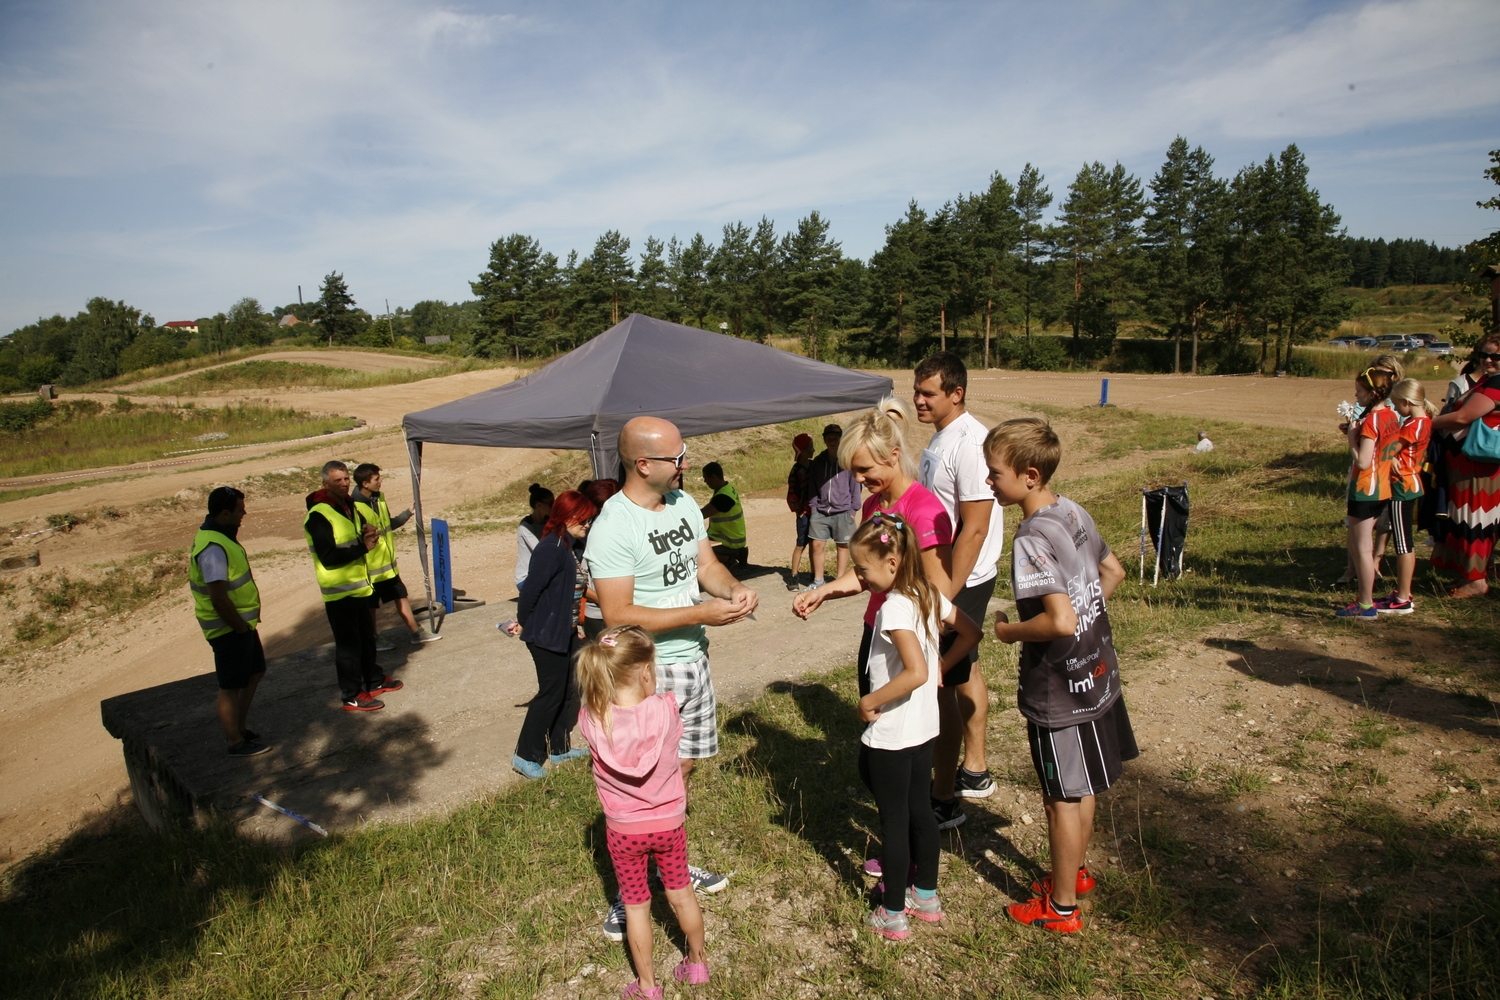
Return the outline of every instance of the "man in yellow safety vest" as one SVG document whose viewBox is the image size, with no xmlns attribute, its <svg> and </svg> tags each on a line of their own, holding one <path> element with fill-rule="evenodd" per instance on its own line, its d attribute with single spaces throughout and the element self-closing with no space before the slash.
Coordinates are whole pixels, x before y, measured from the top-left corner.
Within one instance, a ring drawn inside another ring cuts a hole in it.
<svg viewBox="0 0 1500 1000">
<path fill-rule="evenodd" d="M 402 689 L 404 683 L 385 675 L 376 662 L 375 634 L 368 601 L 373 593 L 365 557 L 379 539 L 377 527 L 366 522 L 356 510 L 351 497 L 352 481 L 345 463 L 333 460 L 323 466 L 323 488 L 307 495 L 304 531 L 335 643 L 335 664 L 341 695 L 341 707 L 346 711 L 371 712 L 385 707 L 377 695 Z"/>
<path fill-rule="evenodd" d="M 373 591 L 371 599 L 372 624 L 381 604 L 394 603 L 409 632 L 410 642 L 416 644 L 438 640 L 443 636 L 420 628 L 415 620 L 404 584 L 400 577 L 396 559 L 394 531 L 403 526 L 414 513 L 411 507 L 394 516 L 390 513 L 383 490 L 382 469 L 373 463 L 363 463 L 354 468 L 353 477 L 356 485 L 352 497 L 356 510 L 366 522 L 374 525 L 379 533 L 376 545 L 366 554 L 366 563 Z M 377 651 L 393 650 L 396 645 L 378 634 L 377 626 Z"/>
<path fill-rule="evenodd" d="M 702 469 L 703 482 L 715 493 L 700 512 L 708 521 L 707 536 L 719 561 L 733 573 L 748 568 L 748 548 L 746 527 L 743 508 L 737 491 L 724 477 L 721 465 L 716 462 L 708 462 Z"/>
<path fill-rule="evenodd" d="M 246 718 L 257 687 L 265 673 L 266 661 L 257 628 L 260 618 L 260 598 L 244 548 L 237 542 L 237 532 L 246 514 L 243 492 L 223 485 L 210 492 L 207 518 L 195 535 L 190 553 L 188 572 L 196 619 L 213 652 L 218 685 L 217 712 L 231 756 L 255 756 L 271 750 L 256 734 L 246 728 Z"/>
</svg>

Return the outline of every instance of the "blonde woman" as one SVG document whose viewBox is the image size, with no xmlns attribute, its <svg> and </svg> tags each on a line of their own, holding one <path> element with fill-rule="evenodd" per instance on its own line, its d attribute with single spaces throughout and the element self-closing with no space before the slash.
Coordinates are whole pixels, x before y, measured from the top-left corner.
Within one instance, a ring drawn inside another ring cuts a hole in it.
<svg viewBox="0 0 1500 1000">
<path fill-rule="evenodd" d="M 940 590 L 948 590 L 953 531 L 952 520 L 939 499 L 917 481 L 919 449 L 907 446 L 906 434 L 916 420 L 908 402 L 888 396 L 875 407 L 862 414 L 846 427 L 839 447 L 838 460 L 870 494 L 861 508 L 861 523 L 878 514 L 893 514 L 912 528 L 920 555 L 919 564 L 926 579 Z M 805 620 L 826 600 L 855 596 L 866 589 L 852 567 L 835 580 L 796 596 L 793 612 Z M 885 594 L 871 590 L 865 615 L 858 670 L 861 697 L 870 692 L 869 657 L 876 614 L 884 601 Z M 960 826 L 966 818 L 955 800 L 935 805 L 940 829 Z"/>
</svg>

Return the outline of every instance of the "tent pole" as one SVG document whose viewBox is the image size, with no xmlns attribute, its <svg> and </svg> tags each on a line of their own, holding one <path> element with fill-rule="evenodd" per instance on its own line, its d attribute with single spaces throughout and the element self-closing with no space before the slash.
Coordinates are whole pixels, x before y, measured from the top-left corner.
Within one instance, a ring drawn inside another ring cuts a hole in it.
<svg viewBox="0 0 1500 1000">
<path fill-rule="evenodd" d="M 435 620 L 434 598 L 429 567 L 429 559 L 420 492 L 422 453 L 422 442 L 412 440 L 408 438 L 407 442 L 413 494 L 413 504 L 416 526 L 419 559 L 423 573 L 429 631 L 433 631 Z"/>
<path fill-rule="evenodd" d="M 1157 532 L 1155 569 L 1153 587 L 1157 586 L 1159 582 L 1161 563 L 1161 554 L 1164 541 L 1165 518 L 1169 499 L 1164 490 L 1162 511 Z"/>
</svg>

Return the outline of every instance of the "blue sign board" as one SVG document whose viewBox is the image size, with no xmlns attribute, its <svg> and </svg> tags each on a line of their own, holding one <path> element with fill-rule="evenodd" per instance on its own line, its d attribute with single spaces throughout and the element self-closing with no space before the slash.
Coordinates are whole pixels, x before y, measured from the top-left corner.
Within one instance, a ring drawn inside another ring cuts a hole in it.
<svg viewBox="0 0 1500 1000">
<path fill-rule="evenodd" d="M 449 526 L 445 519 L 431 519 L 430 524 L 432 538 L 433 572 L 436 602 L 442 605 L 446 613 L 453 613 L 454 605 Z"/>
</svg>

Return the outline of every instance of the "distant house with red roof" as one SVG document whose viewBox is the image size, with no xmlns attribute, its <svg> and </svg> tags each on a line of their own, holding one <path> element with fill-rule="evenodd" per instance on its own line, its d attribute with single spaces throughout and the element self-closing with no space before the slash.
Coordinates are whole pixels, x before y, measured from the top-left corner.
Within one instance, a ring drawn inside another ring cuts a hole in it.
<svg viewBox="0 0 1500 1000">
<path fill-rule="evenodd" d="M 171 321 L 163 324 L 163 328 L 194 334 L 199 333 L 199 326 L 197 321 Z"/>
</svg>

